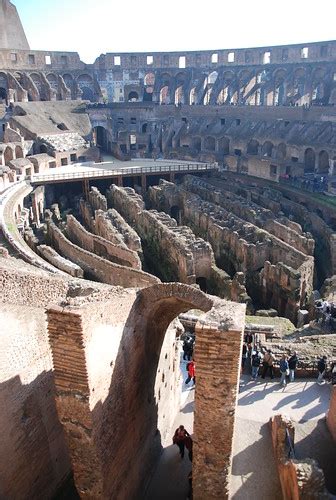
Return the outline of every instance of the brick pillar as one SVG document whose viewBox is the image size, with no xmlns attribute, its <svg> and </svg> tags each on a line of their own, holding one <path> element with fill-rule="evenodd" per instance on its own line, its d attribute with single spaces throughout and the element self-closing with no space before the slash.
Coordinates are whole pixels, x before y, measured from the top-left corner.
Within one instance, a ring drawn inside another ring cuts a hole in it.
<svg viewBox="0 0 336 500">
<path fill-rule="evenodd" d="M 336 387 L 335 384 L 332 388 L 332 393 L 330 401 L 330 406 L 327 415 L 327 424 L 330 432 L 334 440 L 336 441 Z"/>
<path fill-rule="evenodd" d="M 85 348 L 83 342 L 83 333 L 81 311 L 69 308 L 65 309 L 55 306 L 47 310 L 49 340 L 52 351 L 56 392 L 56 404 L 59 418 L 64 428 L 73 468 L 77 488 L 81 498 L 101 498 L 103 490 L 103 481 L 99 459 L 93 442 L 92 433 L 93 425 L 89 402 L 89 392 L 88 377 L 85 356 Z"/>
<path fill-rule="evenodd" d="M 195 348 L 196 376 L 194 429 L 193 478 L 193 500 L 226 500 L 229 495 L 229 480 L 231 472 L 232 450 L 235 414 L 237 399 L 240 370 L 241 353 L 243 333 L 241 329 L 225 331 L 214 326 L 197 323 L 196 328 L 196 344 Z"/>
</svg>

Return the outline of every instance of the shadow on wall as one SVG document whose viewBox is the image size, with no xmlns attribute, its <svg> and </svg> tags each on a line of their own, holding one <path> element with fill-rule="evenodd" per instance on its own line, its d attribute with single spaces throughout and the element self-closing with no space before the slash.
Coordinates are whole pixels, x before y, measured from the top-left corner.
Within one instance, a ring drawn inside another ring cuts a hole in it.
<svg viewBox="0 0 336 500">
<path fill-rule="evenodd" d="M 1 478 L 0 485 L 0 498 L 51 498 L 64 483 L 71 482 L 71 468 L 63 434 L 63 430 L 57 415 L 55 403 L 55 389 L 52 371 L 44 371 L 29 384 L 22 384 L 19 375 L 0 384 L 0 420 L 1 438 L 0 461 Z M 76 497 L 73 491 L 71 499 Z"/>
<path fill-rule="evenodd" d="M 103 405 L 96 405 L 93 411 L 94 422 L 103 422 L 99 438 L 99 446 L 103 461 L 104 494 L 122 498 L 133 498 L 146 487 L 147 482 L 162 450 L 161 437 L 157 427 L 158 423 L 157 405 L 155 401 L 154 389 L 158 363 L 165 334 L 170 323 L 181 313 L 193 309 L 210 310 L 213 304 L 212 300 L 198 290 L 179 284 L 163 284 L 150 287 L 139 292 L 131 310 L 124 328 L 110 386 L 109 394 Z"/>
</svg>

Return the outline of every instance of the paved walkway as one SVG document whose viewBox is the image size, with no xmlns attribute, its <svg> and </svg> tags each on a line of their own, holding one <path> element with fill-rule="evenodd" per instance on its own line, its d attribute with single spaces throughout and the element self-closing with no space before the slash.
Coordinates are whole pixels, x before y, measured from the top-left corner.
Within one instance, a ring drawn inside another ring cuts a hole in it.
<svg viewBox="0 0 336 500">
<path fill-rule="evenodd" d="M 234 451 L 231 481 L 231 498 L 237 500 L 247 500 L 254 497 L 260 500 L 282 500 L 281 490 L 273 454 L 270 431 L 268 423 L 270 416 L 279 413 L 287 415 L 296 423 L 295 451 L 298 458 L 312 457 L 317 458 L 327 474 L 327 486 L 332 493 L 336 493 L 336 450 L 330 440 L 330 436 L 326 427 L 324 417 L 329 406 L 330 392 L 330 385 L 326 384 L 322 386 L 317 385 L 315 380 L 302 380 L 289 384 L 283 389 L 277 381 L 250 381 L 250 376 L 243 376 L 239 393 L 234 441 Z M 146 496 L 146 500 L 183 500 L 187 498 L 188 487 L 187 476 L 191 468 L 187 455 L 181 460 L 176 446 L 167 442 Z M 194 391 L 183 387 L 181 411 L 176 417 L 171 434 L 182 422 L 190 433 L 193 425 L 193 403 Z"/>
</svg>

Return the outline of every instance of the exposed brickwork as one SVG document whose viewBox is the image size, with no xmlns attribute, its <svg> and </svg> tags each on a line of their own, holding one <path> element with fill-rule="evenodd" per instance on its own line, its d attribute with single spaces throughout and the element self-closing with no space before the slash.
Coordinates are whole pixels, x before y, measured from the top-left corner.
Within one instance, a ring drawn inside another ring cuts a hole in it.
<svg viewBox="0 0 336 500">
<path fill-rule="evenodd" d="M 48 222 L 48 235 L 55 249 L 67 258 L 79 265 L 83 270 L 96 279 L 102 282 L 117 286 L 130 287 L 144 287 L 158 282 L 159 279 L 142 271 L 119 265 L 111 262 L 83 249 L 78 246 L 71 243 L 56 226 L 53 222 Z"/>
<path fill-rule="evenodd" d="M 197 323 L 196 328 L 196 347 L 195 356 L 197 367 L 197 381 L 195 399 L 194 433 L 195 439 L 193 465 L 193 496 L 194 500 L 213 499 L 226 499 L 229 495 L 229 482 L 230 478 L 235 411 L 240 368 L 242 337 L 242 329 L 234 331 L 229 321 L 227 326 L 223 325 L 223 329 L 215 325 Z"/>
<path fill-rule="evenodd" d="M 331 434 L 334 440 L 336 441 L 336 386 L 332 386 L 332 391 L 329 410 L 327 416 L 327 424 Z"/>
<path fill-rule="evenodd" d="M 67 235 L 72 242 L 91 253 L 95 254 L 117 264 L 139 270 L 141 269 L 141 263 L 137 253 L 133 251 L 115 244 L 101 237 L 87 231 L 85 229 L 72 215 L 68 215 L 67 218 L 66 231 Z"/>
</svg>

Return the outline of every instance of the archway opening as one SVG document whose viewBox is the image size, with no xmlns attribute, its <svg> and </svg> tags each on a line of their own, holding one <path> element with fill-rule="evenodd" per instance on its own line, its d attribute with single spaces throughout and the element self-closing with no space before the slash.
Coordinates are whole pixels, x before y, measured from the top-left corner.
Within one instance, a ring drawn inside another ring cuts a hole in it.
<svg viewBox="0 0 336 500">
<path fill-rule="evenodd" d="M 329 170 L 329 156 L 327 152 L 323 150 L 319 153 L 318 162 L 318 173 L 324 174 L 328 174 Z"/>
<path fill-rule="evenodd" d="M 86 100 L 92 102 L 96 101 L 95 100 L 94 98 L 94 94 L 93 90 L 88 87 L 83 86 L 81 89 L 82 91 L 82 100 Z"/>
<path fill-rule="evenodd" d="M 15 149 L 15 157 L 18 158 L 22 158 L 24 157 L 22 147 L 18 146 L 16 146 Z"/>
<path fill-rule="evenodd" d="M 107 130 L 102 126 L 96 126 L 98 127 L 94 127 L 94 134 L 95 142 L 96 146 L 100 148 L 101 153 L 108 153 L 108 143 Z"/>
<path fill-rule="evenodd" d="M 13 152 L 13 151 L 10 147 L 6 147 L 5 151 L 4 152 L 4 157 L 5 165 L 8 165 L 10 161 L 12 161 L 14 157 Z"/>
<path fill-rule="evenodd" d="M 171 207 L 170 212 L 171 217 L 174 218 L 177 222 L 179 225 L 181 222 L 181 211 L 179 207 L 175 205 Z"/>
<path fill-rule="evenodd" d="M 6 101 L 7 99 L 7 90 L 5 88 L 1 87 L 0 88 L 0 101 Z"/>
<path fill-rule="evenodd" d="M 216 142 L 214 137 L 210 136 L 207 136 L 204 141 L 204 148 L 209 151 L 215 151 L 216 146 Z"/>
<path fill-rule="evenodd" d="M 137 92 L 135 91 L 131 91 L 128 95 L 128 102 L 137 102 L 139 100 L 139 96 Z"/>
<path fill-rule="evenodd" d="M 168 86 L 164 86 L 160 91 L 160 103 L 161 105 L 165 104 L 169 104 L 169 90 Z"/>
<path fill-rule="evenodd" d="M 250 141 L 247 146 L 247 154 L 256 155 L 258 154 L 259 144 L 259 142 L 258 141 L 253 139 L 253 140 Z"/>
<path fill-rule="evenodd" d="M 201 138 L 199 137 L 194 137 L 192 140 L 192 148 L 196 153 L 200 153 L 201 151 Z"/>
<path fill-rule="evenodd" d="M 312 148 L 308 148 L 305 150 L 304 157 L 304 172 L 307 173 L 314 173 L 315 169 L 316 156 L 314 151 Z"/>
<path fill-rule="evenodd" d="M 207 290 L 207 279 L 204 277 L 197 277 L 196 280 L 196 284 L 200 287 L 201 291 L 205 292 L 206 294 Z"/>
</svg>

